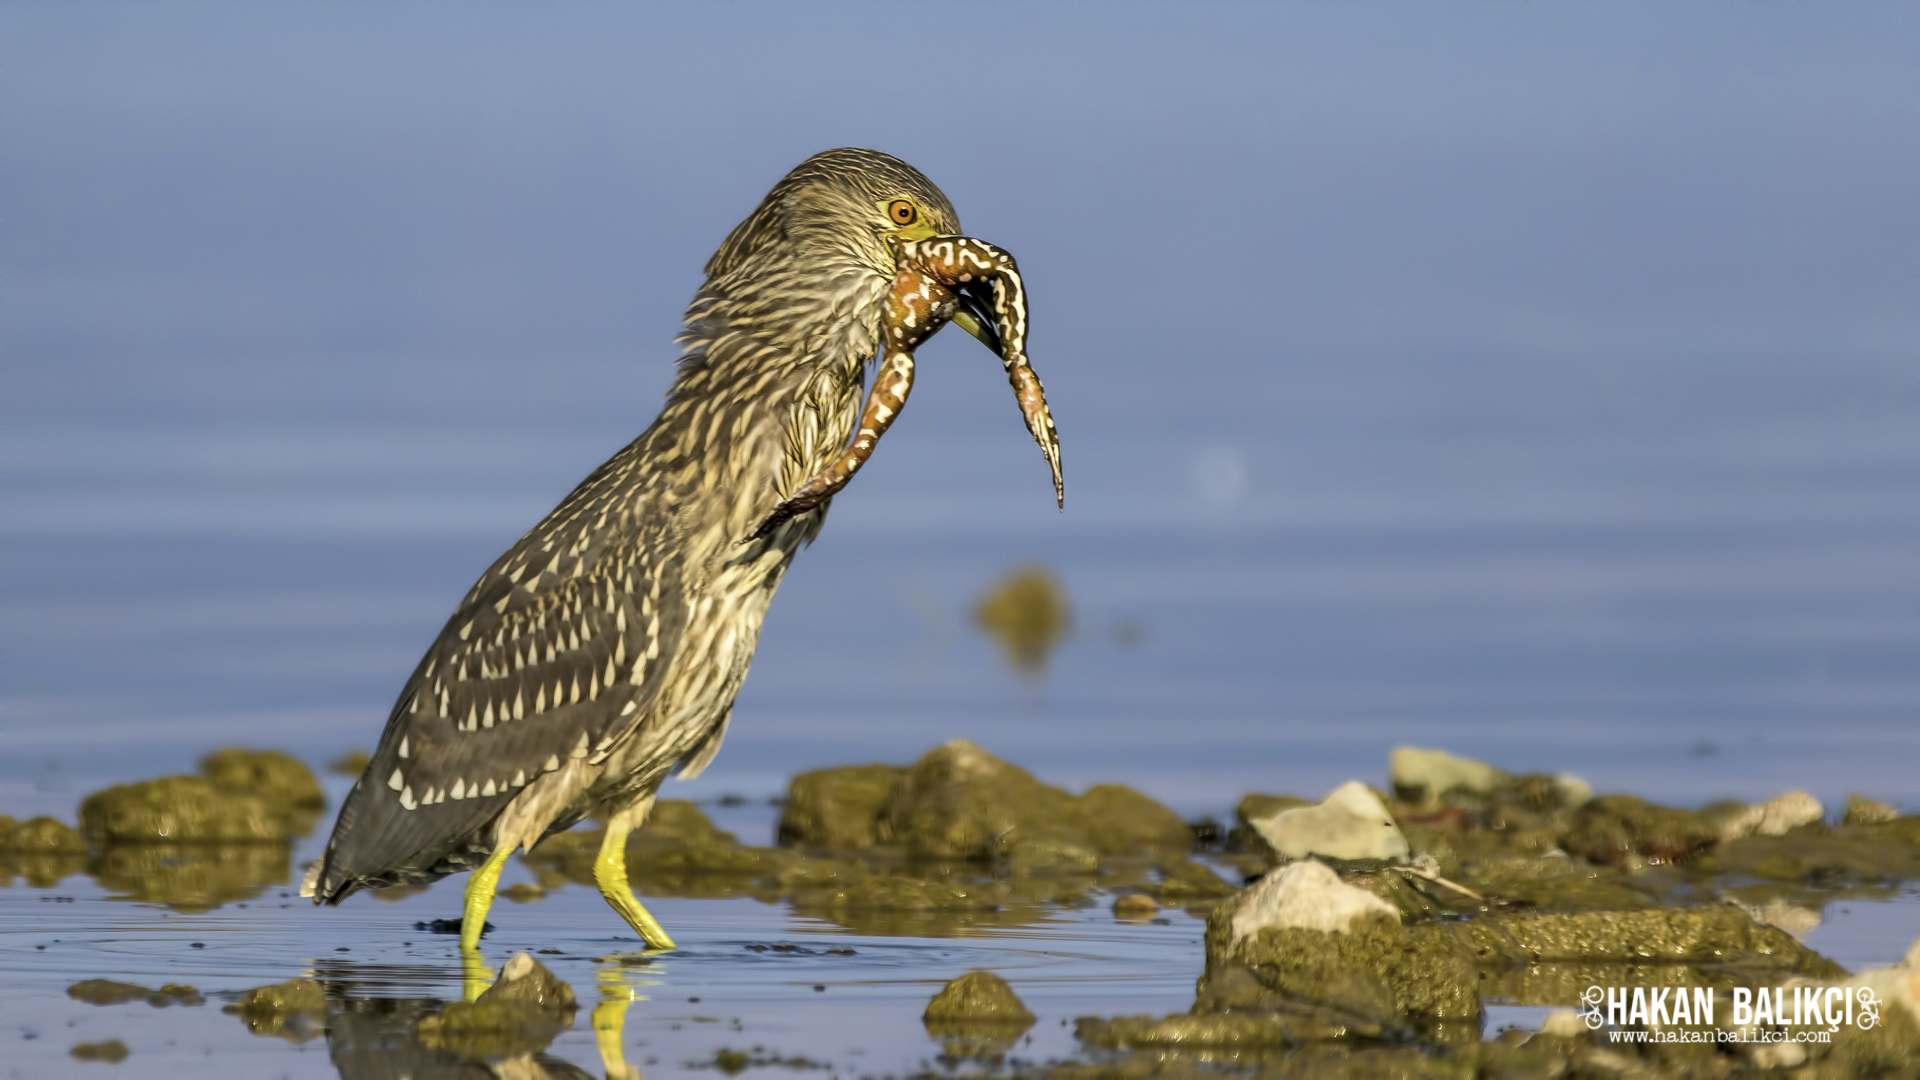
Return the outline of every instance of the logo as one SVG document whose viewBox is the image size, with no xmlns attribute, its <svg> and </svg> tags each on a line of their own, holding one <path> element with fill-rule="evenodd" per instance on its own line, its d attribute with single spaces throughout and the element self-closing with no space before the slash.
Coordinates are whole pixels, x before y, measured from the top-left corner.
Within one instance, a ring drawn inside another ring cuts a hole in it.
<svg viewBox="0 0 1920 1080">
<path fill-rule="evenodd" d="M 1882 1001 L 1869 987 L 1808 985 L 1791 987 L 1733 987 L 1727 994 L 1725 1018 L 1736 1027 L 1822 1028 L 1831 1033 L 1848 1026 L 1868 1031 L 1879 1024 Z M 1580 1016 L 1590 1031 L 1606 1026 L 1714 1026 L 1721 1013 L 1717 989 L 1705 987 L 1604 987 L 1592 985 L 1580 997 Z"/>
</svg>

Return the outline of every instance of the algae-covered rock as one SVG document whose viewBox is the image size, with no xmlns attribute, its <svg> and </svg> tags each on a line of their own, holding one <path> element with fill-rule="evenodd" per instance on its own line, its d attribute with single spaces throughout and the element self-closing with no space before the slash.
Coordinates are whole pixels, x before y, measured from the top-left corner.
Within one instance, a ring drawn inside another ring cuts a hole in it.
<svg viewBox="0 0 1920 1080">
<path fill-rule="evenodd" d="M 1559 843 L 1567 851 L 1599 864 L 1617 863 L 1631 855 L 1668 862 L 1684 862 L 1712 847 L 1719 839 L 1719 832 L 1697 812 L 1659 806 L 1633 796 L 1612 795 L 1596 798 L 1577 811 Z"/>
<path fill-rule="evenodd" d="M 1892 821 L 1899 817 L 1898 810 L 1892 805 L 1855 793 L 1849 795 L 1842 823 L 1846 825 L 1870 825 Z"/>
<path fill-rule="evenodd" d="M 70 1056 L 79 1061 L 98 1061 L 116 1065 L 129 1057 L 129 1050 L 120 1039 L 115 1038 L 97 1042 L 77 1044 L 70 1049 Z"/>
<path fill-rule="evenodd" d="M 1722 904 L 1680 909 L 1671 908 L 1616 912 L 1492 916 L 1448 924 L 1448 929 L 1462 940 L 1482 963 L 1535 964 L 1546 961 L 1651 962 L 1704 964 L 1762 960 L 1769 969 L 1820 978 L 1841 975 L 1843 970 L 1776 927 L 1760 925 L 1738 906 Z"/>
<path fill-rule="evenodd" d="M 1115 785 L 1098 785 L 1079 797 L 1040 782 L 1025 770 L 1002 761 L 967 740 L 955 740 L 932 750 L 897 777 L 881 816 L 877 838 L 919 858 L 985 861 L 1011 857 L 1024 845 L 1035 845 L 1014 861 L 1044 872 L 1081 872 L 1091 868 L 1087 856 L 1119 855 L 1156 850 L 1186 852 L 1191 846 L 1191 831 L 1181 818 L 1141 794 Z"/>
<path fill-rule="evenodd" d="M 1430 923 L 1402 928 L 1395 909 L 1377 896 L 1339 881 L 1330 867 L 1307 859 L 1280 869 L 1221 905 L 1208 918 L 1205 937 L 1207 962 L 1193 1013 L 1276 1012 L 1327 1036 L 1383 1037 L 1423 1031 L 1436 1038 L 1461 1038 L 1471 1028 L 1476 1038 L 1481 1005 L 1470 951 Z"/>
<path fill-rule="evenodd" d="M 290 810 L 317 812 L 325 808 L 325 794 L 311 771 L 298 760 L 282 752 L 227 748 L 206 755 L 200 762 L 201 773 L 223 791 L 240 794 L 250 794 Z"/>
<path fill-rule="evenodd" d="M 497 1060 L 530 1055 L 545 1048 L 562 1032 L 570 1028 L 578 1006 L 571 987 L 522 950 L 503 965 L 497 981 L 473 1002 L 449 1002 L 439 1014 L 421 1018 L 415 1029 L 421 1043 L 470 1060 Z"/>
<path fill-rule="evenodd" d="M 153 992 L 144 986 L 101 979 L 88 979 L 71 985 L 66 992 L 69 998 L 95 1005 L 115 1005 L 137 1000 L 144 1000 Z"/>
<path fill-rule="evenodd" d="M 1278 1013 L 1218 1013 L 1210 1014 L 1176 1014 L 1163 1017 L 1135 1016 L 1105 1018 L 1077 1017 L 1074 1028 L 1075 1037 L 1086 1045 L 1103 1048 L 1157 1047 L 1170 1049 L 1276 1047 L 1296 1046 L 1317 1039 L 1337 1036 L 1336 1031 Z"/>
<path fill-rule="evenodd" d="M 1723 822 L 1720 831 L 1722 842 L 1750 836 L 1780 836 L 1795 828 L 1821 822 L 1826 814 L 1823 805 L 1806 791 L 1793 791 L 1746 809 Z"/>
<path fill-rule="evenodd" d="M 1390 754 L 1391 783 L 1397 796 L 1412 802 L 1426 802 L 1457 789 L 1479 794 L 1490 794 L 1507 778 L 1506 774 L 1487 763 L 1460 757 L 1444 751 L 1399 745 Z"/>
<path fill-rule="evenodd" d="M 84 853 L 87 849 L 85 842 L 77 831 L 54 818 L 43 816 L 20 822 L 0 814 L 0 853 L 23 855 L 50 855 Z"/>
<path fill-rule="evenodd" d="M 318 981 L 307 978 L 295 978 L 282 983 L 259 987 L 246 992 L 238 1002 L 223 1009 L 226 1013 L 240 1017 L 254 1035 L 283 1038 L 296 1043 L 309 1041 L 324 1032 L 327 1006 L 324 989 Z"/>
<path fill-rule="evenodd" d="M 1012 666 L 1024 674 L 1037 675 L 1043 672 L 1049 655 L 1066 637 L 1070 628 L 1071 618 L 1064 588 L 1049 570 L 1036 566 L 1015 572 L 982 597 L 975 610 L 976 624 L 1000 644 Z"/>
<path fill-rule="evenodd" d="M 1703 872 L 1825 889 L 1865 885 L 1890 885 L 1920 879 L 1920 817 L 1903 817 L 1881 823 L 1795 829 L 1778 836 L 1752 835 L 1720 845 L 1712 854 L 1699 860 L 1695 868 Z"/>
<path fill-rule="evenodd" d="M 643 825 L 630 832 L 625 855 L 633 885 L 645 895 L 683 895 L 716 897 L 759 893 L 755 880 L 774 876 L 799 857 L 788 851 L 742 845 L 732 834 L 717 828 L 696 805 L 686 800 L 660 800 L 655 803 Z M 550 889 L 565 883 L 594 884 L 593 866 L 606 832 L 597 829 L 567 831 L 547 837 L 523 859 L 540 879 L 541 887 Z"/>
<path fill-rule="evenodd" d="M 224 903 L 254 899 L 266 886 L 287 884 L 290 880 L 291 849 L 285 845 L 250 843 L 109 843 L 87 861 L 87 871 L 103 887 L 122 899 L 164 904 L 181 911 L 204 912 Z"/>
<path fill-rule="evenodd" d="M 923 1014 L 923 1020 L 929 1024 L 938 1022 L 1005 1023 L 1030 1026 L 1036 1019 L 1003 978 L 990 972 L 975 970 L 950 981 L 932 998 Z"/>
<path fill-rule="evenodd" d="M 1317 855 L 1346 860 L 1367 859 L 1402 861 L 1411 854 L 1408 842 L 1377 795 L 1359 781 L 1353 781 L 1336 788 L 1319 805 L 1282 810 L 1269 817 L 1252 819 L 1251 824 L 1263 840 L 1282 858 L 1299 859 Z"/>
<path fill-rule="evenodd" d="M 336 775 L 351 777 L 358 777 L 364 773 L 370 763 L 370 755 L 365 751 L 357 748 L 345 752 L 327 764 L 327 770 Z"/>
<path fill-rule="evenodd" d="M 1254 793 L 1242 796 L 1236 807 L 1236 817 L 1239 827 L 1252 829 L 1252 821 L 1257 818 L 1268 818 L 1281 811 L 1301 807 L 1313 805 L 1313 800 L 1291 795 L 1273 795 Z"/>
<path fill-rule="evenodd" d="M 1145 921 L 1157 915 L 1160 909 L 1158 903 L 1150 896 L 1134 893 L 1117 896 L 1111 906 L 1112 913 L 1118 920 L 1134 922 Z"/>
<path fill-rule="evenodd" d="M 876 764 L 822 769 L 798 774 L 791 780 L 778 828 L 779 842 L 783 845 L 806 846 L 856 850 L 868 848 L 878 842 L 881 819 L 896 781 L 905 770 L 894 766 Z"/>
<path fill-rule="evenodd" d="M 1235 885 L 1229 883 L 1207 866 L 1188 859 L 1163 860 L 1159 865 L 1160 880 L 1152 886 L 1153 895 L 1163 903 L 1186 903 L 1229 896 L 1238 891 Z"/>
<path fill-rule="evenodd" d="M 204 777 L 175 776 L 131 784 L 114 786 L 88 796 L 80 805 L 81 830 L 91 842 L 281 842 L 289 837 L 289 820 L 286 809 L 253 795 L 226 792 Z"/>
</svg>

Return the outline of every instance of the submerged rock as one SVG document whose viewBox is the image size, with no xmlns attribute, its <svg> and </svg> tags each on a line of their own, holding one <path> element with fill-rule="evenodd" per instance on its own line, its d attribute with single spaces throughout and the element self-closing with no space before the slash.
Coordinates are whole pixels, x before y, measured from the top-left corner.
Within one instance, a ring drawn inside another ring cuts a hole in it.
<svg viewBox="0 0 1920 1080">
<path fill-rule="evenodd" d="M 70 1056 L 79 1061 L 96 1061 L 117 1064 L 125 1060 L 129 1055 L 128 1049 L 121 1040 L 115 1038 L 99 1042 L 75 1044 L 70 1051 Z"/>
<path fill-rule="evenodd" d="M 71 985 L 67 991 L 67 997 L 94 1005 L 115 1005 L 137 1000 L 144 1000 L 153 992 L 144 986 L 101 979 L 88 979 Z"/>
<path fill-rule="evenodd" d="M 175 776 L 111 787 L 87 797 L 80 805 L 81 829 L 92 842 L 281 842 L 289 837 L 288 809 L 252 795 L 226 792 L 205 777 Z"/>
<path fill-rule="evenodd" d="M 1381 799 L 1362 783 L 1353 780 L 1336 788 L 1318 805 L 1282 810 L 1268 817 L 1252 819 L 1250 823 L 1262 839 L 1282 858 L 1299 859 L 1314 855 L 1346 860 L 1373 859 L 1404 861 L 1410 854 L 1409 844 Z"/>
<path fill-rule="evenodd" d="M 246 992 L 238 1002 L 223 1009 L 226 1013 L 240 1017 L 254 1035 L 283 1038 L 296 1043 L 308 1041 L 324 1033 L 327 1004 L 324 989 L 318 981 L 307 978 L 295 978 L 282 983 L 259 987 Z"/>
<path fill-rule="evenodd" d="M 790 783 L 778 828 L 779 843 L 785 845 L 857 850 L 869 848 L 879 842 L 880 823 L 895 784 L 905 769 L 893 766 L 876 764 L 820 769 L 796 775 Z"/>
<path fill-rule="evenodd" d="M 1728 841 L 1750 836 L 1780 836 L 1795 828 L 1821 822 L 1825 816 L 1825 810 L 1821 803 L 1807 792 L 1793 791 L 1749 808 L 1725 821 L 1720 828 L 1720 840 Z"/>
<path fill-rule="evenodd" d="M 472 1060 L 510 1059 L 531 1055 L 545 1048 L 562 1032 L 571 1027 L 578 1006 L 570 987 L 523 950 L 503 965 L 497 981 L 473 1002 L 449 1002 L 438 1015 L 422 1017 L 415 1030 L 421 1043 Z"/>
<path fill-rule="evenodd" d="M 1158 903 L 1151 897 L 1141 894 L 1125 894 L 1116 898 L 1111 907 L 1112 912 L 1116 918 L 1125 921 L 1144 921 L 1157 915 L 1160 909 Z"/>
<path fill-rule="evenodd" d="M 371 759 L 367 752 L 358 748 L 347 751 L 326 765 L 327 770 L 331 773 L 352 778 L 357 778 L 366 771 Z"/>
<path fill-rule="evenodd" d="M 1507 778 L 1507 774 L 1486 763 L 1461 757 L 1440 750 L 1401 746 L 1393 749 L 1390 756 L 1391 783 L 1397 796 L 1411 802 L 1429 802 L 1448 792 L 1458 789 L 1477 794 L 1490 794 Z"/>
</svg>

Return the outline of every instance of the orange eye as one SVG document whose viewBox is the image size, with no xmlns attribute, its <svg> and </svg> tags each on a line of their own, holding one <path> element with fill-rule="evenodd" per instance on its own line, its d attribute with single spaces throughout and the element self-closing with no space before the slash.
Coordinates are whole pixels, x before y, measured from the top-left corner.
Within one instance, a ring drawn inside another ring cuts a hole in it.
<svg viewBox="0 0 1920 1080">
<path fill-rule="evenodd" d="M 913 203 L 907 200 L 895 200 L 888 207 L 889 216 L 897 225 L 904 226 L 912 225 L 917 219 L 919 213 Z"/>
</svg>

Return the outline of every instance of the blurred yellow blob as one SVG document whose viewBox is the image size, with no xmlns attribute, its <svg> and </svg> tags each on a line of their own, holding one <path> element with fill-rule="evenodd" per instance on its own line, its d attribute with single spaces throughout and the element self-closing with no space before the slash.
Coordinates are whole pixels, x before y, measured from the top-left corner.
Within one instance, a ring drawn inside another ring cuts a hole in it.
<svg viewBox="0 0 1920 1080">
<path fill-rule="evenodd" d="M 1071 613 L 1065 589 L 1051 571 L 1041 566 L 1029 566 L 1017 569 L 983 596 L 975 608 L 975 623 L 1002 645 L 1010 664 L 1022 674 L 1037 677 L 1043 675 L 1049 654 L 1067 637 L 1071 624 Z"/>
</svg>

